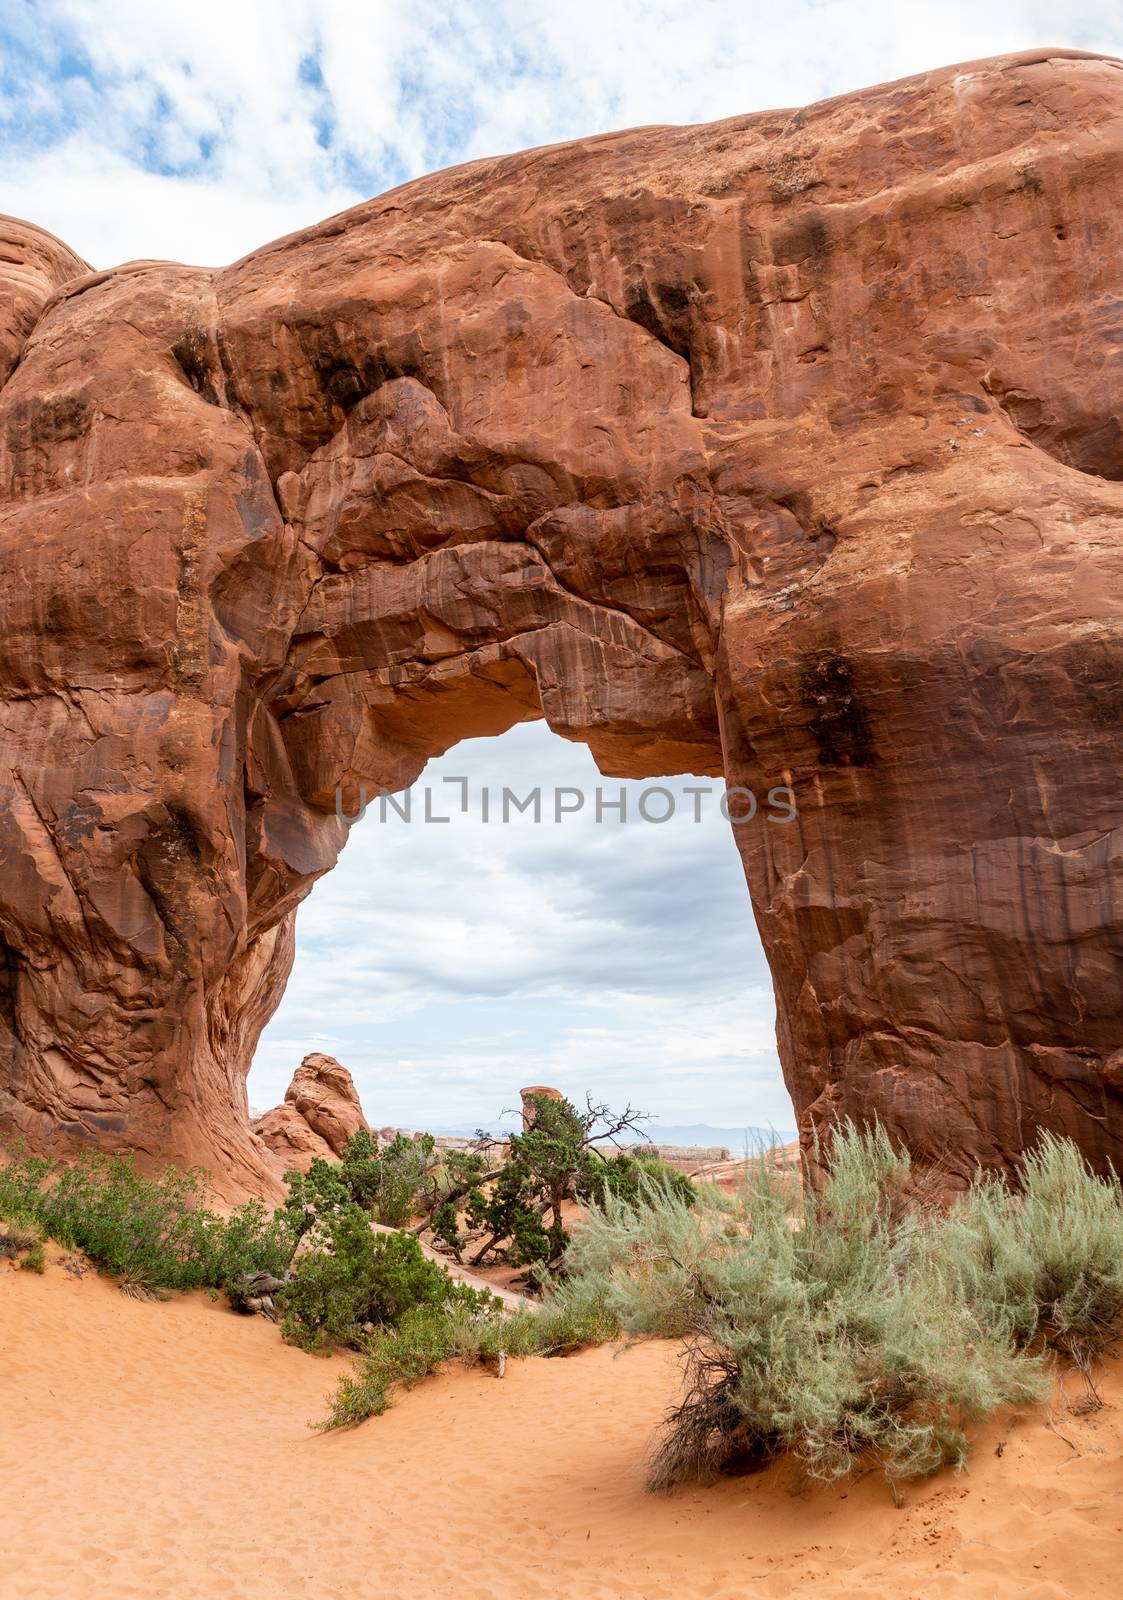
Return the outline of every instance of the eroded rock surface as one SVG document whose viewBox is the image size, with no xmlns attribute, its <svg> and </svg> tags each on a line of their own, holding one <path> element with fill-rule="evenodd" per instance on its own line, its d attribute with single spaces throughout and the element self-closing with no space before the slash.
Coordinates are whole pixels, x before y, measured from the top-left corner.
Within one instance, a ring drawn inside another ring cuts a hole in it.
<svg viewBox="0 0 1123 1600">
<path fill-rule="evenodd" d="M 20 223 L 0 259 L 5 384 L 0 395 L 0 1116 L 42 1146 L 106 1143 L 211 1164 L 233 1187 L 266 1181 L 277 1165 L 248 1129 L 243 1076 L 289 971 L 296 906 L 336 860 L 360 786 L 404 786 L 455 740 L 541 716 L 615 775 L 718 774 L 757 793 L 791 786 L 797 821 L 737 829 L 753 904 L 776 983 L 782 1057 L 804 1133 L 822 1116 L 877 1114 L 925 1160 L 1005 1162 L 1044 1125 L 1075 1135 L 1096 1160 L 1123 1158 L 1123 834 L 1119 812 L 1123 587 L 1123 66 L 1100 58 L 1047 50 L 943 71 L 814 106 L 694 128 L 649 128 L 471 165 L 414 183 L 216 272 L 150 261 L 87 276 L 62 247 Z"/>
<path fill-rule="evenodd" d="M 284 1170 L 308 1171 L 314 1159 L 334 1160 L 340 1158 L 348 1142 L 359 1129 L 370 1130 L 349 1070 L 333 1058 L 318 1052 L 307 1055 L 294 1075 L 281 1105 L 268 1110 L 251 1123 L 252 1131 L 282 1163 Z"/>
<path fill-rule="evenodd" d="M 307 1174 L 315 1160 L 335 1161 L 337 1157 L 330 1145 L 316 1133 L 291 1104 L 283 1103 L 270 1109 L 251 1121 L 251 1131 L 278 1161 L 283 1172 L 295 1170 Z"/>
<path fill-rule="evenodd" d="M 321 1139 L 325 1141 L 336 1156 L 341 1157 L 346 1146 L 357 1132 L 370 1130 L 349 1070 L 333 1058 L 321 1053 L 311 1053 L 304 1058 L 286 1092 L 285 1103 L 291 1105 Z"/>
</svg>

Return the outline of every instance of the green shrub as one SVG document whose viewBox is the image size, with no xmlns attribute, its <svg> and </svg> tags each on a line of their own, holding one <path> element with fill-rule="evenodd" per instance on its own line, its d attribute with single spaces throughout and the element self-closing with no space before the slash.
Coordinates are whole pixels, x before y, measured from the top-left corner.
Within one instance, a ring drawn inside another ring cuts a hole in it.
<svg viewBox="0 0 1123 1600">
<path fill-rule="evenodd" d="M 443 1150 L 429 1171 L 418 1195 L 418 1214 L 430 1213 L 434 1218 L 434 1231 L 437 1223 L 437 1213 L 459 1201 L 479 1184 L 499 1175 L 494 1171 L 489 1171 L 485 1155 L 479 1150 Z"/>
<path fill-rule="evenodd" d="M 639 1167 L 624 1156 L 607 1158 L 596 1145 L 634 1127 L 643 1117 L 629 1106 L 619 1115 L 589 1099 L 583 1113 L 567 1100 L 543 1096 L 529 1096 L 530 1126 L 510 1138 L 510 1155 L 489 1193 L 475 1186 L 468 1197 L 468 1222 L 486 1234 L 484 1244 L 471 1259 L 477 1265 L 490 1253 L 504 1246 L 507 1259 L 515 1264 L 559 1269 L 570 1238 L 562 1220 L 565 1202 L 595 1202 L 610 1186 L 639 1195 Z"/>
<path fill-rule="evenodd" d="M 308 1247 L 295 1259 L 291 1281 L 276 1295 L 285 1337 L 307 1350 L 321 1350 L 337 1343 L 359 1349 L 369 1328 L 397 1324 L 406 1312 L 422 1306 L 441 1307 L 458 1306 L 470 1310 L 485 1308 L 495 1297 L 455 1282 L 443 1268 L 425 1256 L 417 1239 L 403 1232 L 375 1233 L 362 1206 L 349 1202 L 321 1220 L 308 1239 Z"/>
<path fill-rule="evenodd" d="M 369 1340 L 353 1373 L 340 1379 L 327 1418 L 317 1426 L 326 1429 L 352 1425 L 388 1409 L 390 1389 L 395 1385 L 409 1387 L 427 1376 L 455 1352 L 460 1319 L 451 1315 L 446 1306 L 426 1304 L 406 1312 L 397 1326 L 378 1330 Z"/>
<path fill-rule="evenodd" d="M 16 1259 L 21 1268 L 42 1274 L 45 1268 L 45 1260 L 43 1243 L 35 1229 L 25 1221 L 0 1221 L 0 1259 Z"/>
<path fill-rule="evenodd" d="M 358 1130 L 347 1144 L 338 1163 L 315 1158 L 307 1175 L 292 1170 L 285 1175 L 289 1190 L 285 1205 L 299 1233 L 309 1230 L 319 1218 L 344 1205 L 356 1204 L 381 1225 L 403 1228 L 413 1216 L 432 1207 L 436 1168 L 435 1141 L 428 1134 L 416 1140 L 398 1134 L 381 1153 L 374 1137 L 367 1130 Z"/>
<path fill-rule="evenodd" d="M 47 1232 L 65 1246 L 81 1249 L 100 1267 L 129 1284 L 145 1289 L 194 1287 L 205 1280 L 204 1258 L 207 1215 L 198 1208 L 198 1176 L 169 1169 L 160 1179 L 146 1179 L 139 1174 L 128 1157 L 93 1154 L 62 1170 L 53 1184 L 42 1189 L 37 1218 Z"/>
<path fill-rule="evenodd" d="M 379 1185 L 374 1197 L 373 1214 L 376 1220 L 386 1226 L 402 1228 L 423 1208 L 421 1198 L 427 1176 L 435 1164 L 434 1141 L 428 1134 L 416 1140 L 398 1134 L 379 1157 Z"/>
<path fill-rule="evenodd" d="M 634 1206 L 645 1202 L 653 1187 L 668 1189 L 689 1206 L 694 1206 L 698 1192 L 689 1176 L 653 1155 L 643 1154 L 638 1155 L 621 1153 L 591 1164 L 582 1184 L 582 1196 L 595 1204 L 602 1204 L 608 1193 Z"/>
<path fill-rule="evenodd" d="M 396 1326 L 380 1328 L 361 1342 L 361 1354 L 353 1372 L 339 1381 L 326 1419 L 317 1425 L 324 1429 L 352 1425 L 387 1409 L 394 1386 L 411 1387 L 448 1359 L 499 1364 L 507 1357 L 561 1355 L 616 1337 L 620 1329 L 604 1305 L 602 1287 L 588 1279 L 548 1284 L 540 1307 L 508 1314 L 494 1297 L 478 1299 L 473 1305 L 467 1298 L 424 1305 L 403 1314 Z"/>
<path fill-rule="evenodd" d="M 468 1222 L 473 1229 L 481 1230 L 488 1236 L 485 1245 L 472 1259 L 477 1264 L 491 1250 L 504 1242 L 508 1243 L 507 1258 L 514 1265 L 528 1265 L 547 1262 L 552 1253 L 551 1238 L 544 1225 L 538 1203 L 542 1190 L 530 1165 L 514 1154 L 503 1167 L 488 1194 L 477 1186 L 470 1191 L 467 1204 Z M 558 1247 L 563 1250 L 567 1237 L 562 1229 Z M 560 1217 L 556 1223 L 556 1230 L 560 1230 Z"/>
<path fill-rule="evenodd" d="M 434 1237 L 442 1242 L 458 1256 L 464 1245 L 465 1241 L 460 1229 L 458 1214 L 454 1205 L 446 1200 L 432 1213 L 431 1226 Z"/>
<path fill-rule="evenodd" d="M 450 1358 L 478 1362 L 497 1362 L 508 1356 L 542 1354 L 533 1312 L 506 1316 L 497 1308 L 473 1311 L 461 1305 L 425 1305 L 404 1314 L 397 1326 L 381 1328 L 365 1340 L 354 1370 L 339 1380 L 327 1417 L 316 1426 L 326 1429 L 352 1425 L 387 1410 L 394 1387 L 410 1388 Z"/>
<path fill-rule="evenodd" d="M 842 1130 L 835 1139 L 824 1190 L 803 1210 L 798 1192 L 761 1162 L 739 1194 L 695 1190 L 682 1176 L 631 1158 L 596 1159 L 605 1177 L 600 1196 L 568 1251 L 564 1278 L 546 1281 L 541 1306 L 511 1317 L 434 1312 L 418 1336 L 424 1361 L 416 1362 L 411 1335 L 377 1334 L 337 1397 L 331 1420 L 348 1422 L 385 1407 L 390 1388 L 449 1358 L 495 1360 L 504 1355 L 557 1354 L 626 1333 L 683 1339 L 687 1349 L 687 1395 L 673 1413 L 651 1475 L 657 1487 L 717 1471 L 760 1465 L 782 1451 L 795 1455 L 812 1477 L 841 1477 L 866 1457 L 878 1458 L 892 1477 L 925 1472 L 966 1457 L 965 1425 L 1002 1405 L 1023 1403 L 1040 1393 L 1040 1364 L 1015 1348 L 1012 1335 L 962 1292 L 962 1274 L 938 1243 L 947 1220 L 909 1207 L 908 1158 L 895 1153 L 884 1134 Z M 496 1189 L 511 1224 L 525 1174 L 519 1165 Z"/>
<path fill-rule="evenodd" d="M 654 1488 L 723 1471 L 759 1467 L 781 1452 L 794 1456 L 810 1476 L 828 1479 L 846 1475 L 863 1459 L 877 1459 L 891 1478 L 925 1473 L 967 1456 L 965 1424 L 1007 1404 L 1024 1404 L 1040 1393 L 1040 1365 L 1016 1349 L 1010 1333 L 962 1292 L 960 1273 L 939 1244 L 946 1222 L 900 1206 L 907 1184 L 907 1158 L 894 1152 L 885 1134 L 842 1129 L 832 1143 L 824 1186 L 800 1211 L 798 1199 L 760 1162 L 739 1194 L 692 1208 L 667 1188 L 639 1209 L 610 1194 L 579 1236 L 570 1260 L 574 1275 L 590 1274 L 604 1289 L 605 1308 L 630 1333 L 681 1337 L 686 1341 L 686 1395 L 670 1416 L 650 1474 Z"/>
<path fill-rule="evenodd" d="M 127 1155 L 92 1154 L 65 1168 L 39 1158 L 19 1159 L 0 1172 L 0 1211 L 26 1218 L 49 1237 L 69 1248 L 80 1249 L 102 1270 L 119 1278 L 123 1285 L 146 1292 L 220 1285 L 251 1271 L 285 1272 L 296 1241 L 287 1214 L 269 1215 L 259 1201 L 250 1201 L 224 1220 L 201 1204 L 202 1174 L 169 1169 L 158 1178 L 144 1178 Z"/>
<path fill-rule="evenodd" d="M 0 1222 L 0 1259 L 14 1258 L 31 1248 L 38 1238 L 37 1234 L 23 1223 L 9 1222 Z"/>
<path fill-rule="evenodd" d="M 604 1286 L 590 1277 L 547 1281 L 541 1300 L 514 1312 L 461 1320 L 454 1353 L 469 1360 L 498 1361 L 502 1356 L 562 1356 L 617 1338 L 622 1330 L 605 1303 Z"/>
<path fill-rule="evenodd" d="M 202 1281 L 207 1285 L 222 1287 L 258 1273 L 267 1273 L 282 1278 L 289 1269 L 296 1243 L 290 1215 L 282 1207 L 271 1214 L 260 1200 L 252 1198 L 222 1219 L 205 1212 L 200 1237 L 200 1250 L 204 1273 Z"/>
<path fill-rule="evenodd" d="M 55 1169 L 55 1165 L 50 1159 L 26 1156 L 24 1147 L 19 1142 L 0 1148 L 0 1156 L 7 1154 L 8 1162 L 0 1165 L 0 1216 L 13 1222 L 27 1221 L 37 1216 L 45 1182 Z"/>
<path fill-rule="evenodd" d="M 554 1280 L 546 1284 L 540 1302 L 535 1308 L 524 1313 L 530 1319 L 535 1353 L 549 1356 L 564 1355 L 618 1338 L 622 1331 L 620 1322 L 609 1302 L 607 1281 L 589 1273 Z"/>
<path fill-rule="evenodd" d="M 33 1271 L 41 1275 L 45 1272 L 45 1255 L 44 1246 L 42 1240 L 36 1240 L 28 1249 L 27 1253 L 20 1262 L 21 1269 Z"/>
</svg>

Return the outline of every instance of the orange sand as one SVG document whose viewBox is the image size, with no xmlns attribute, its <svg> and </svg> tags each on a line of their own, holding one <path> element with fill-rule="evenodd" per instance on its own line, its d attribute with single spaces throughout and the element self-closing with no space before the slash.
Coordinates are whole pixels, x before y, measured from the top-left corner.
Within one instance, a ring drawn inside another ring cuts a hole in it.
<svg viewBox="0 0 1123 1600">
<path fill-rule="evenodd" d="M 790 1469 L 657 1499 L 642 1490 L 643 1449 L 676 1384 L 676 1355 L 659 1345 L 510 1364 L 502 1382 L 483 1371 L 455 1370 L 402 1397 L 390 1413 L 347 1433 L 319 1437 L 308 1430 L 344 1360 L 318 1361 L 283 1345 L 275 1328 L 194 1296 L 161 1304 L 135 1302 L 92 1274 L 74 1279 L 50 1246 L 45 1278 L 0 1265 L 0 1472 L 5 1487 L 0 1579 L 3 1600 L 143 1596 L 147 1600 L 397 1600 L 634 1600 L 751 1600 L 755 1597 L 1017 1597 L 1022 1600 L 1119 1594 L 1123 1567 L 1122 1370 L 1106 1375 L 1104 1411 L 1081 1419 L 1059 1395 L 1052 1412 L 998 1422 L 980 1433 L 971 1471 L 910 1489 L 900 1510 L 877 1473 L 836 1489 L 794 1493 Z"/>
</svg>

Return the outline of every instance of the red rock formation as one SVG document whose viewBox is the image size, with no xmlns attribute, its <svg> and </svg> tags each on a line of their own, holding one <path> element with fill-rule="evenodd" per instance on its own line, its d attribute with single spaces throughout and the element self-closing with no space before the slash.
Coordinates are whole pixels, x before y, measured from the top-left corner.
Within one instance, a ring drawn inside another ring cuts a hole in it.
<svg viewBox="0 0 1123 1600">
<path fill-rule="evenodd" d="M 319 1137 L 325 1141 L 337 1157 L 341 1157 L 346 1146 L 358 1131 L 371 1131 L 349 1071 L 333 1058 L 321 1053 L 311 1053 L 304 1058 L 285 1094 L 285 1103 L 291 1105 Z"/>
<path fill-rule="evenodd" d="M 308 1171 L 314 1158 L 337 1160 L 354 1134 L 361 1129 L 370 1131 L 350 1072 L 333 1058 L 319 1052 L 305 1056 L 286 1092 L 283 1104 L 264 1113 L 251 1124 L 254 1133 L 282 1163 L 285 1170 Z"/>
<path fill-rule="evenodd" d="M 66 282 L 90 270 L 89 266 L 58 240 L 41 229 L 9 217 L 0 217 L 0 387 L 5 383 L 21 357 L 25 345 L 39 318 L 48 299 Z"/>
<path fill-rule="evenodd" d="M 1123 67 L 1101 58 L 1048 50 L 944 71 L 814 106 L 688 129 L 650 128 L 472 165 L 414 183 L 215 273 L 154 262 L 81 277 L 60 246 L 21 226 L 5 338 L 20 357 L 0 395 L 0 791 L 0 1114 L 43 1144 L 96 1141 L 211 1162 L 234 1182 L 261 1180 L 264 1157 L 247 1126 L 243 1074 L 289 968 L 293 912 L 344 841 L 332 796 L 408 783 L 450 743 L 542 715 L 613 774 L 724 773 L 757 794 L 789 784 L 799 811 L 789 826 L 758 817 L 737 830 L 755 912 L 776 981 L 783 1063 L 804 1131 L 820 1116 L 878 1114 L 924 1158 L 1003 1162 L 1045 1125 L 1076 1136 L 1094 1157 L 1123 1159 L 1123 905 L 1119 811 L 1123 563 Z"/>
<path fill-rule="evenodd" d="M 284 1103 L 267 1111 L 251 1122 L 251 1131 L 277 1159 L 283 1171 L 296 1170 L 306 1174 L 315 1159 L 333 1161 L 338 1158 L 329 1144 L 317 1134 L 291 1104 Z"/>
<path fill-rule="evenodd" d="M 522 1126 L 524 1132 L 528 1131 L 534 1122 L 536 1109 L 534 1102 L 541 1100 L 563 1101 L 565 1096 L 555 1088 L 541 1085 L 524 1088 L 520 1091 Z"/>
</svg>

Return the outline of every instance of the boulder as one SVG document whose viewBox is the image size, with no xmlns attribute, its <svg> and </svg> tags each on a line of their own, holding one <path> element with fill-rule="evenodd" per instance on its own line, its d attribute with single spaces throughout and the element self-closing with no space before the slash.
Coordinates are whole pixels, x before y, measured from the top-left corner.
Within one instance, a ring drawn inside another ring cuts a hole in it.
<svg viewBox="0 0 1123 1600">
<path fill-rule="evenodd" d="M 278 1160 L 284 1171 L 294 1170 L 307 1173 L 315 1159 L 333 1161 L 338 1158 L 331 1146 L 314 1131 L 295 1107 L 286 1103 L 267 1111 L 251 1123 L 252 1131 Z"/>
<path fill-rule="evenodd" d="M 264 1113 L 251 1124 L 254 1133 L 282 1163 L 285 1168 L 307 1172 L 314 1159 L 338 1160 L 354 1133 L 369 1128 L 349 1071 L 333 1058 L 321 1053 L 311 1053 L 304 1058 L 287 1090 L 283 1104 Z"/>
<path fill-rule="evenodd" d="M 333 1058 L 321 1053 L 311 1053 L 304 1058 L 285 1094 L 285 1104 L 291 1106 L 339 1158 L 354 1134 L 360 1130 L 370 1131 L 349 1071 Z"/>
</svg>

